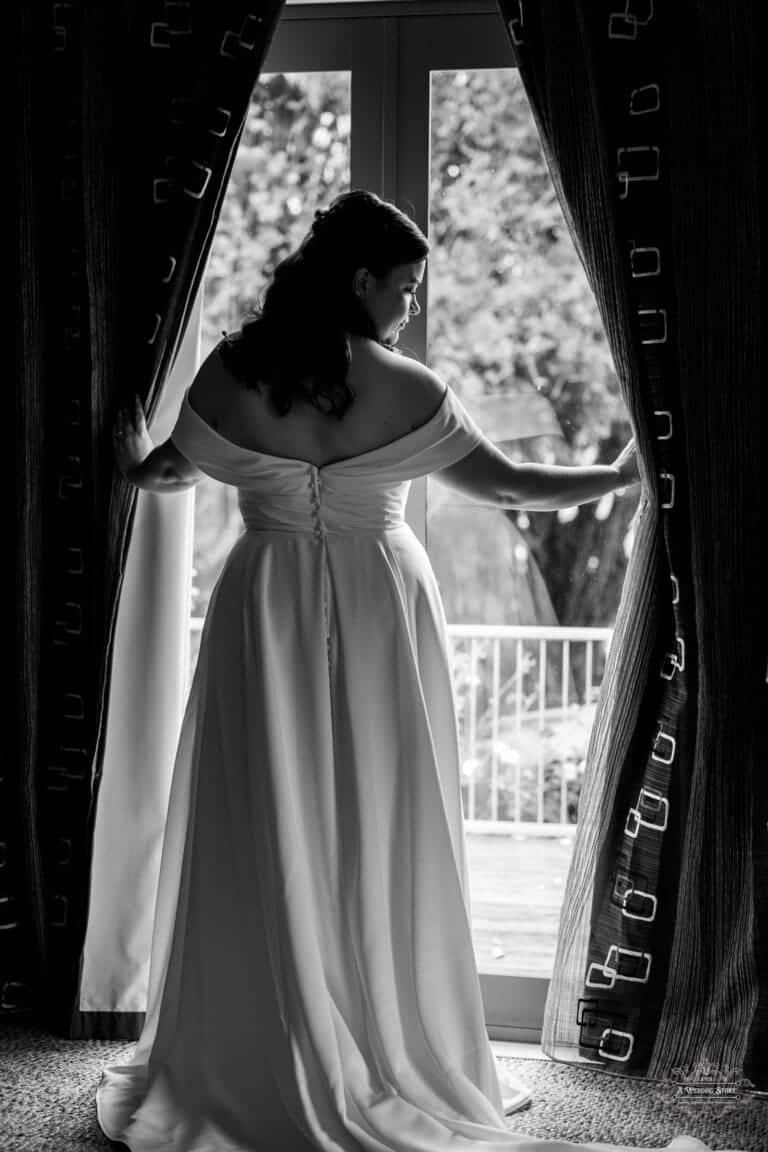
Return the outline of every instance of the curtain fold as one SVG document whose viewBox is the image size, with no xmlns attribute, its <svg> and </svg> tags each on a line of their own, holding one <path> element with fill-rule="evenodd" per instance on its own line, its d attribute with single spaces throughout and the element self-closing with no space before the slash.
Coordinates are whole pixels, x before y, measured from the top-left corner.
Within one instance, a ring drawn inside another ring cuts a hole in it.
<svg viewBox="0 0 768 1152">
<path fill-rule="evenodd" d="M 767 698 L 765 586 L 758 551 L 767 526 L 767 489 L 758 462 L 767 427 L 759 375 L 759 229 L 754 70 L 755 14 L 748 0 L 713 7 L 700 0 L 667 3 L 633 0 L 622 6 L 590 0 L 498 0 L 561 205 L 596 299 L 638 442 L 644 481 L 637 534 L 626 577 L 588 754 L 575 848 L 564 897 L 555 965 L 545 1011 L 542 1045 L 549 1056 L 621 1073 L 671 1081 L 702 1076 L 768 1089 L 768 742 L 759 718 Z"/>
<path fill-rule="evenodd" d="M 89 904 L 94 825 L 102 774 L 115 623 L 136 507 L 136 492 L 114 469 L 110 434 L 115 411 L 138 392 L 151 422 L 193 308 L 251 94 L 279 18 L 283 0 L 267 0 L 256 8 L 237 0 L 150 3 L 146 0 L 75 0 L 67 5 L 13 5 L 12 81 L 20 115 L 12 124 L 13 169 L 9 179 L 17 213 L 17 321 L 13 332 L 16 379 L 14 398 L 16 514 L 15 658 L 17 753 L 1 775 L 0 860 L 4 895 L 0 905 L 0 1017 L 34 1017 L 67 1036 L 78 1023 L 81 964 Z"/>
<path fill-rule="evenodd" d="M 186 701 L 189 675 L 190 620 L 195 500 L 195 488 L 171 495 L 139 490 L 117 619 L 106 721 L 105 754 L 95 823 L 91 870 L 91 890 L 79 993 L 79 1018 L 72 1021 L 72 1038 L 136 1036 L 146 1011 L 152 931 L 164 830 L 176 753 Z M 199 365 L 203 294 L 200 290 L 183 342 L 148 429 L 155 443 L 165 442 L 176 422 L 182 398 Z"/>
</svg>

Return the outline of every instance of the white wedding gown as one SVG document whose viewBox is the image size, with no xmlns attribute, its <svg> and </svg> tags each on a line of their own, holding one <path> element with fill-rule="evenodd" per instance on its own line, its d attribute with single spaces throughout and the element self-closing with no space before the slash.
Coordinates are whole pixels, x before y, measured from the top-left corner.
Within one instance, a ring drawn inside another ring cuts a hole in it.
<svg viewBox="0 0 768 1152">
<path fill-rule="evenodd" d="M 210 476 L 237 487 L 246 531 L 233 546 L 210 600 L 174 767 L 155 914 L 146 1021 L 131 1063 L 105 1067 L 96 1098 L 99 1127 L 135 1152 L 448 1152 L 578 1152 L 579 1148 L 628 1152 L 623 1146 L 542 1139 L 511 1133 L 503 1117 L 529 1099 L 528 1087 L 508 1077 L 502 1086 L 486 1029 L 473 947 L 460 785 L 459 748 L 444 611 L 429 556 L 403 518 L 410 481 L 464 458 L 485 436 L 450 388 L 435 414 L 417 429 L 378 449 L 324 467 L 240 448 L 214 431 L 184 399 L 172 438 L 182 453 Z M 666 1147 L 694 1152 L 709 1146 L 683 1135 Z"/>
</svg>

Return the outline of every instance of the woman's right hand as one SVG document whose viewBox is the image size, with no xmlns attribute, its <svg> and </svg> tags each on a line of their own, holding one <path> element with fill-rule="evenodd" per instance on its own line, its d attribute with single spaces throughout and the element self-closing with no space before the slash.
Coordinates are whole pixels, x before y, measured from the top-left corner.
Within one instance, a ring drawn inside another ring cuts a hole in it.
<svg viewBox="0 0 768 1152">
<path fill-rule="evenodd" d="M 640 476 L 637 459 L 635 441 L 633 436 L 628 442 L 617 458 L 613 462 L 612 466 L 618 469 L 621 477 L 620 487 L 630 487 L 640 482 Z"/>
</svg>

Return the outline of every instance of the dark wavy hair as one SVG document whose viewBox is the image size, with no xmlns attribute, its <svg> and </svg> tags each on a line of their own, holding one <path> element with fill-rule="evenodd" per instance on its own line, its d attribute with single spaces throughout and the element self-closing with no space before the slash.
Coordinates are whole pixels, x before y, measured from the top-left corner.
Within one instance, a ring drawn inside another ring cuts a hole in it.
<svg viewBox="0 0 768 1152">
<path fill-rule="evenodd" d="M 246 386 L 259 390 L 262 382 L 268 385 L 273 407 L 281 417 L 290 411 L 294 396 L 303 395 L 320 410 L 341 419 L 356 395 L 346 379 L 351 357 L 349 334 L 362 335 L 397 353 L 404 354 L 390 342 L 379 339 L 373 321 L 353 288 L 353 271 L 365 266 L 379 280 L 397 266 L 427 258 L 429 242 L 414 222 L 396 206 L 367 191 L 356 189 L 335 197 L 328 209 L 316 209 L 313 225 L 298 249 L 278 263 L 269 284 L 259 295 L 259 305 L 244 319 L 238 332 L 227 335 L 217 348 L 226 368 Z M 309 396 L 301 381 L 311 378 Z"/>
</svg>

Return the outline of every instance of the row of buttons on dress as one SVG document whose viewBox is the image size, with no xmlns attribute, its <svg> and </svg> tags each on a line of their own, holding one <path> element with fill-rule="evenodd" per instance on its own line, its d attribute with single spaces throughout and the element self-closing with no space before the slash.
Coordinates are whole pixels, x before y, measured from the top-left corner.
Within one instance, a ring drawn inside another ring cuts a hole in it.
<svg viewBox="0 0 768 1152">
<path fill-rule="evenodd" d="M 315 523 L 313 527 L 314 536 L 325 542 L 326 534 L 326 529 L 321 519 L 320 512 L 319 470 L 316 466 L 310 465 L 309 485 L 311 493 L 310 500 L 315 518 Z M 328 600 L 327 575 L 324 567 L 323 572 L 323 603 L 327 653 L 329 667 L 333 660 L 332 641 L 330 633 L 329 607 Z"/>
<path fill-rule="evenodd" d="M 310 474 L 308 482 L 311 492 L 311 503 L 315 519 L 313 531 L 317 537 L 324 537 L 326 533 L 326 529 L 321 519 L 320 512 L 321 505 L 320 501 L 319 480 L 319 472 L 316 466 L 310 465 Z"/>
</svg>

